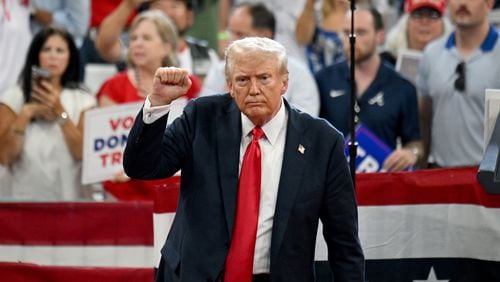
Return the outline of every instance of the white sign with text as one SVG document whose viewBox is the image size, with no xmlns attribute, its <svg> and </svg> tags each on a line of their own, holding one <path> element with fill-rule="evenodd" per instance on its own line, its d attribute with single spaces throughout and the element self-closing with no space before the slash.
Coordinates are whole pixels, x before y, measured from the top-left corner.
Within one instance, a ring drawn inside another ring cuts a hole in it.
<svg viewBox="0 0 500 282">
<path fill-rule="evenodd" d="M 129 132 L 134 123 L 135 118 L 143 103 L 140 102 L 93 109 L 85 113 L 84 136 L 84 140 L 82 170 L 82 184 L 89 184 L 111 179 L 115 175 L 123 169 L 122 164 L 122 156 L 127 140 Z"/>
</svg>

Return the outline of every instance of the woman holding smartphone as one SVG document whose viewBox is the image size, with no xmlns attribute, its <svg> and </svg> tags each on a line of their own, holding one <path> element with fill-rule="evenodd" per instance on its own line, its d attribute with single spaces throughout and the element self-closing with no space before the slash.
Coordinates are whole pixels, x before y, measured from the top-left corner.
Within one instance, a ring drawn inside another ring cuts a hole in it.
<svg viewBox="0 0 500 282">
<path fill-rule="evenodd" d="M 0 157 L 0 163 L 8 167 L 8 173 L 0 183 L 3 197 L 26 200 L 73 200 L 81 197 L 80 164 L 83 148 L 83 112 L 97 104 L 95 98 L 80 87 L 78 80 L 80 67 L 78 51 L 70 34 L 61 28 L 49 27 L 37 33 L 30 44 L 24 67 L 21 73 L 18 85 L 4 93 L 0 101 Z"/>
</svg>

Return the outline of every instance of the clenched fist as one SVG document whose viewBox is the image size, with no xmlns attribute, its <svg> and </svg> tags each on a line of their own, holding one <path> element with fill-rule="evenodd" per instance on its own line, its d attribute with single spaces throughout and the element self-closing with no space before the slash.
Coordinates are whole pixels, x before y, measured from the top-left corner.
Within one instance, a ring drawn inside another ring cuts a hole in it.
<svg viewBox="0 0 500 282">
<path fill-rule="evenodd" d="M 169 104 L 176 99 L 186 94 L 190 88 L 192 84 L 191 80 L 187 71 L 183 69 L 175 67 L 162 67 L 157 69 L 153 82 L 153 92 L 148 96 L 152 106 L 160 106 Z"/>
</svg>

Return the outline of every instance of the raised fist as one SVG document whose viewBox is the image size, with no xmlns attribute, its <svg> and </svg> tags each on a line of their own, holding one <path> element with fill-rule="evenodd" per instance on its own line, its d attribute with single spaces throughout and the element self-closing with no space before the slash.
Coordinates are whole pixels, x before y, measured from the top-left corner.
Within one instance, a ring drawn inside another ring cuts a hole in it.
<svg viewBox="0 0 500 282">
<path fill-rule="evenodd" d="M 174 67 L 163 67 L 157 69 L 153 82 L 153 92 L 149 95 L 149 99 L 151 103 L 151 106 L 159 106 L 169 104 L 176 99 L 186 94 L 190 88 L 192 84 L 191 80 L 188 73 L 185 69 Z"/>
</svg>

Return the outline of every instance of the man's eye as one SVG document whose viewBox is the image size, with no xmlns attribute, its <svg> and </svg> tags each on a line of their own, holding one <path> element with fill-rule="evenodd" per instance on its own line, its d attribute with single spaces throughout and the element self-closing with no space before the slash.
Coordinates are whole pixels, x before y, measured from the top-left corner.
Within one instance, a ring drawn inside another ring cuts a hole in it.
<svg viewBox="0 0 500 282">
<path fill-rule="evenodd" d="M 360 31 L 356 31 L 356 34 L 360 36 L 364 36 L 367 35 L 368 32 L 364 30 L 358 30 Z"/>
</svg>

